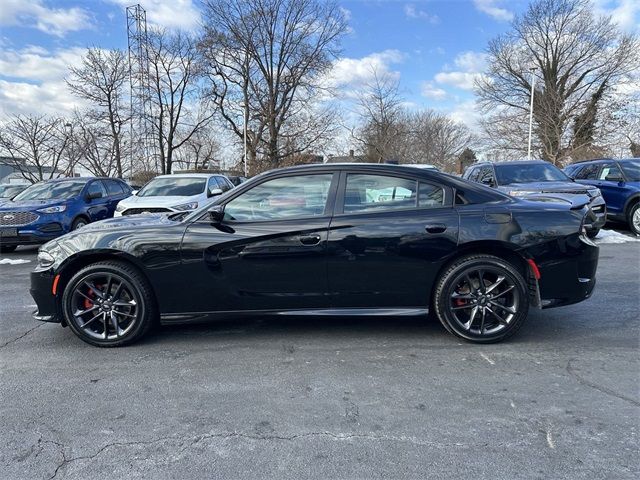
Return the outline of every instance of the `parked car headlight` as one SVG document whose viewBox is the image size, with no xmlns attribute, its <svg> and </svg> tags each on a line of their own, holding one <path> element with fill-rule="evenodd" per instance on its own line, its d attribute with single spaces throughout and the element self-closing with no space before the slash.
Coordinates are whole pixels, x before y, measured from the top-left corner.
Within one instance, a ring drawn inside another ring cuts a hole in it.
<svg viewBox="0 0 640 480">
<path fill-rule="evenodd" d="M 45 207 L 47 208 L 38 209 L 37 211 L 41 213 L 47 213 L 45 214 L 56 213 L 60 213 L 65 211 L 66 209 L 66 205 L 57 205 L 59 206 Z"/>
<path fill-rule="evenodd" d="M 39 251 L 37 257 L 37 264 L 38 268 L 42 268 L 45 269 L 51 266 L 55 263 L 55 259 L 52 255 L 45 251 Z"/>
<path fill-rule="evenodd" d="M 171 207 L 174 209 L 180 211 L 193 210 L 197 208 L 198 208 L 198 203 L 196 202 L 192 202 L 184 204 L 183 204 Z"/>
<path fill-rule="evenodd" d="M 513 190 L 508 192 L 509 195 L 518 197 L 522 197 L 534 194 L 536 194 L 541 193 L 537 191 L 525 190 Z"/>
<path fill-rule="evenodd" d="M 121 203 L 118 203 L 115 209 L 116 212 L 120 212 L 124 211 L 126 207 Z"/>
<path fill-rule="evenodd" d="M 593 198 L 595 198 L 601 196 L 601 192 L 600 189 L 596 188 L 592 189 L 589 189 L 590 196 Z"/>
</svg>

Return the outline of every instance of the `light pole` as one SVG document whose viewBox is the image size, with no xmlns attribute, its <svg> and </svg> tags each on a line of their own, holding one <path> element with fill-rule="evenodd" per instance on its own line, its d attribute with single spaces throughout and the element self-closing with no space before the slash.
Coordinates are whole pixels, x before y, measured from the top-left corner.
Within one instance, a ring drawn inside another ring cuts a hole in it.
<svg viewBox="0 0 640 480">
<path fill-rule="evenodd" d="M 66 123 L 64 127 L 69 129 L 70 146 L 69 171 L 69 176 L 74 177 L 74 165 L 75 161 L 74 148 L 73 125 L 72 123 Z"/>
<path fill-rule="evenodd" d="M 533 115 L 534 88 L 535 82 L 535 73 L 536 67 L 530 68 L 531 74 L 531 83 L 530 106 L 529 130 L 528 145 L 528 153 L 527 157 L 529 161 L 531 158 L 532 129 Z"/>
<path fill-rule="evenodd" d="M 245 98 L 243 115 L 244 113 L 243 120 L 243 130 L 244 152 L 244 176 L 248 178 L 248 167 L 247 156 L 248 152 L 247 143 L 248 116 L 248 104 Z"/>
</svg>

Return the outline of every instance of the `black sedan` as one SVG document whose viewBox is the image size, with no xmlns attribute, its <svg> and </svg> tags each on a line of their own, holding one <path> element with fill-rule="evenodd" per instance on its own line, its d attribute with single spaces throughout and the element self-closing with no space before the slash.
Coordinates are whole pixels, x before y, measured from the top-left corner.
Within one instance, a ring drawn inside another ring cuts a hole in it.
<svg viewBox="0 0 640 480">
<path fill-rule="evenodd" d="M 424 315 L 431 310 L 449 332 L 470 341 L 483 343 L 500 341 L 514 334 L 523 324 L 530 306 L 544 308 L 572 304 L 588 298 L 594 288 L 599 249 L 583 233 L 591 211 L 583 204 L 529 202 L 513 198 L 489 188 L 434 171 L 403 166 L 336 164 L 287 168 L 259 175 L 194 212 L 128 217 L 97 222 L 41 246 L 36 269 L 31 275 L 32 294 L 39 308 L 34 317 L 67 326 L 84 341 L 97 346 L 120 346 L 137 340 L 157 323 L 172 324 L 239 315 L 277 314 L 312 315 Z"/>
</svg>

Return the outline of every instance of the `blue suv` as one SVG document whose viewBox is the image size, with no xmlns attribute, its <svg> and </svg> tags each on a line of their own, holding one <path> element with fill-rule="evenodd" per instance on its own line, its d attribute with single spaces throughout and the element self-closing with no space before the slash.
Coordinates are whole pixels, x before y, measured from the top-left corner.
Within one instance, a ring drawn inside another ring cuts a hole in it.
<svg viewBox="0 0 640 480">
<path fill-rule="evenodd" d="M 14 251 L 19 245 L 40 244 L 81 227 L 91 222 L 112 217 L 119 201 L 131 195 L 131 188 L 122 180 L 110 178 L 84 178 L 76 177 L 49 180 L 32 185 L 9 201 L 0 205 L 0 252 L 4 253 Z"/>
<path fill-rule="evenodd" d="M 626 222 L 633 233 L 640 236 L 640 158 L 615 160 L 611 159 L 601 159 L 581 162 L 570 165 L 564 169 L 567 174 L 578 182 L 583 184 L 596 186 L 600 189 L 606 202 L 608 217 L 616 220 Z"/>
</svg>

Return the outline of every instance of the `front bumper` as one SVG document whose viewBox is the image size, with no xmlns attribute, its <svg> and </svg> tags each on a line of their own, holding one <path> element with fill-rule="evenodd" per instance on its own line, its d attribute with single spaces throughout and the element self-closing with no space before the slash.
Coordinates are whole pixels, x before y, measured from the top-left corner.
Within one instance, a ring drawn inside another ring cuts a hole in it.
<svg viewBox="0 0 640 480">
<path fill-rule="evenodd" d="M 30 273 L 30 293 L 37 305 L 37 310 L 33 313 L 33 317 L 37 320 L 49 322 L 55 322 L 59 323 L 63 320 L 60 314 L 58 296 L 53 293 L 53 288 L 55 276 L 52 271 L 35 271 Z"/>
<path fill-rule="evenodd" d="M 45 243 L 62 235 L 68 232 L 60 222 L 43 222 L 42 223 L 32 224 L 22 226 L 12 227 L 17 229 L 17 236 L 1 236 L 1 241 L 3 246 L 24 245 L 37 245 Z M 1 228 L 12 228 L 10 227 L 0 227 Z"/>
<path fill-rule="evenodd" d="M 574 235 L 557 241 L 557 245 L 547 253 L 536 259 L 541 275 L 539 282 L 542 309 L 574 304 L 585 300 L 591 296 L 596 284 L 596 275 L 599 253 L 599 247 L 582 235 Z"/>
</svg>

